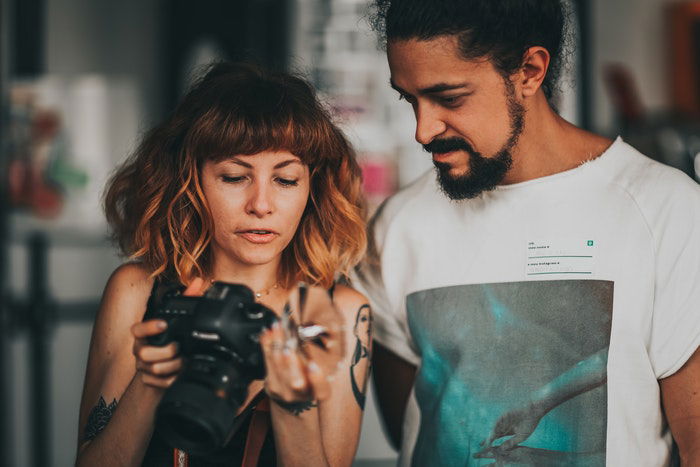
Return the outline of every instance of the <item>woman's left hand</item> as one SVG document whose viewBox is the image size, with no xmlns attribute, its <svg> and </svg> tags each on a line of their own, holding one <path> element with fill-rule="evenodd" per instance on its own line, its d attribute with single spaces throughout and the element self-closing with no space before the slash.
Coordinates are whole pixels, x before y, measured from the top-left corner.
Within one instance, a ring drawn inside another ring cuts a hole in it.
<svg viewBox="0 0 700 467">
<path fill-rule="evenodd" d="M 285 335 L 280 323 L 276 321 L 271 328 L 261 332 L 260 340 L 265 360 L 266 369 L 265 390 L 273 400 L 288 403 L 292 403 L 326 399 L 330 394 L 330 386 L 327 377 L 318 365 L 311 360 L 303 358 L 299 353 L 298 349 L 292 349 L 285 344 Z"/>
</svg>

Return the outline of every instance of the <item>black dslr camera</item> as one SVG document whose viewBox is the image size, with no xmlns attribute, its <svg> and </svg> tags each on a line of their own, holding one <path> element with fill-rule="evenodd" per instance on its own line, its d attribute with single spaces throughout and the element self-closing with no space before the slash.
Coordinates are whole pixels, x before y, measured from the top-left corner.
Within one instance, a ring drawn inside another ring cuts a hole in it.
<svg viewBox="0 0 700 467">
<path fill-rule="evenodd" d="M 237 410 L 247 397 L 247 389 L 251 381 L 265 377 L 264 358 L 257 338 L 263 329 L 272 325 L 277 318 L 274 312 L 256 302 L 252 290 L 242 285 L 215 282 L 202 297 L 182 296 L 179 291 L 167 293 L 159 300 L 150 300 L 143 320 L 162 319 L 169 323 L 165 332 L 148 338 L 150 345 L 162 346 L 174 341 L 178 343 L 185 364 L 175 382 L 166 391 L 157 409 L 155 418 L 156 430 L 173 446 L 195 455 L 203 455 L 222 448 L 233 434 L 233 424 Z"/>
</svg>

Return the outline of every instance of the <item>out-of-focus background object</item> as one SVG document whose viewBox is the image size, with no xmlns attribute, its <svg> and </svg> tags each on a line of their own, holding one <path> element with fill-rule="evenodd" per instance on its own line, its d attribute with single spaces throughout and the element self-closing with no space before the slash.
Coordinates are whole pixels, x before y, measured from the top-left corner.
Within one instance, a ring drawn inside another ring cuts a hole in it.
<svg viewBox="0 0 700 467">
<path fill-rule="evenodd" d="M 644 153 L 658 160 L 681 170 L 700 182 L 700 1 L 685 1 L 680 2 L 670 2 L 659 12 L 661 20 L 654 25 L 662 31 L 664 43 L 663 56 L 654 69 L 650 69 L 660 81 L 665 81 L 667 99 L 664 105 L 653 105 L 650 98 L 640 88 L 645 74 L 641 74 L 633 60 L 605 61 L 602 76 L 612 109 L 612 114 L 619 132 L 627 141 Z"/>
<path fill-rule="evenodd" d="M 364 186 L 371 208 L 431 167 L 430 158 L 413 139 L 415 122 L 411 109 L 390 89 L 387 62 L 365 20 L 369 0 L 150 0 L 113 2 L 106 0 L 0 0 L 0 453 L 0 465 L 53 467 L 73 465 L 77 440 L 78 407 L 93 320 L 103 286 L 120 259 L 110 243 L 100 204 L 101 191 L 110 172 L 133 150 L 141 133 L 167 115 L 198 68 L 216 59 L 252 59 L 270 67 L 303 72 L 313 81 L 356 147 L 364 174 Z M 573 34 L 557 105 L 561 115 L 576 124 L 611 137 L 620 134 L 648 155 L 700 179 L 700 13 L 699 1 L 651 0 L 568 0 Z M 394 465 L 395 454 L 385 441 L 371 396 L 368 400 L 356 466 Z"/>
</svg>

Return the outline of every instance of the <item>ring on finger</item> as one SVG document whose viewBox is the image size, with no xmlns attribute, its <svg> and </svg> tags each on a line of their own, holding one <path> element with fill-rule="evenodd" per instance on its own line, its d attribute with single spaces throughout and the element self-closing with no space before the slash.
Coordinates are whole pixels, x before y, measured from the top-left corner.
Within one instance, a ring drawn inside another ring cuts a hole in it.
<svg viewBox="0 0 700 467">
<path fill-rule="evenodd" d="M 270 342 L 267 347 L 269 351 L 274 352 L 279 352 L 283 351 L 285 347 L 283 342 L 282 342 L 278 340 L 275 340 Z"/>
</svg>

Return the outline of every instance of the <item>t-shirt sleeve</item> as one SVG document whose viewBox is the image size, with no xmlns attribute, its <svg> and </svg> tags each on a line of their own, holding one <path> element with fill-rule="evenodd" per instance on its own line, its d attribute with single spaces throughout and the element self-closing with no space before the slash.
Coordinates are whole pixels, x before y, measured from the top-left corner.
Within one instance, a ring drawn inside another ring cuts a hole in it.
<svg viewBox="0 0 700 467">
<path fill-rule="evenodd" d="M 369 241 L 368 251 L 364 259 L 355 269 L 351 275 L 352 284 L 354 288 L 368 296 L 372 309 L 374 325 L 374 340 L 414 366 L 419 364 L 420 358 L 415 350 L 406 319 L 405 308 L 401 303 L 394 303 L 389 299 L 384 276 L 387 270 L 398 265 L 385 264 L 386 259 L 382 253 L 382 248 L 384 241 L 384 231 L 380 216 L 381 208 L 377 215 L 370 223 L 368 235 Z"/>
<path fill-rule="evenodd" d="M 657 379 L 663 379 L 677 372 L 700 346 L 700 187 L 694 184 L 686 190 L 684 184 L 680 184 L 682 189 L 675 191 L 673 200 L 669 201 L 654 229 L 656 236 L 656 273 L 650 351 L 650 357 Z"/>
</svg>

